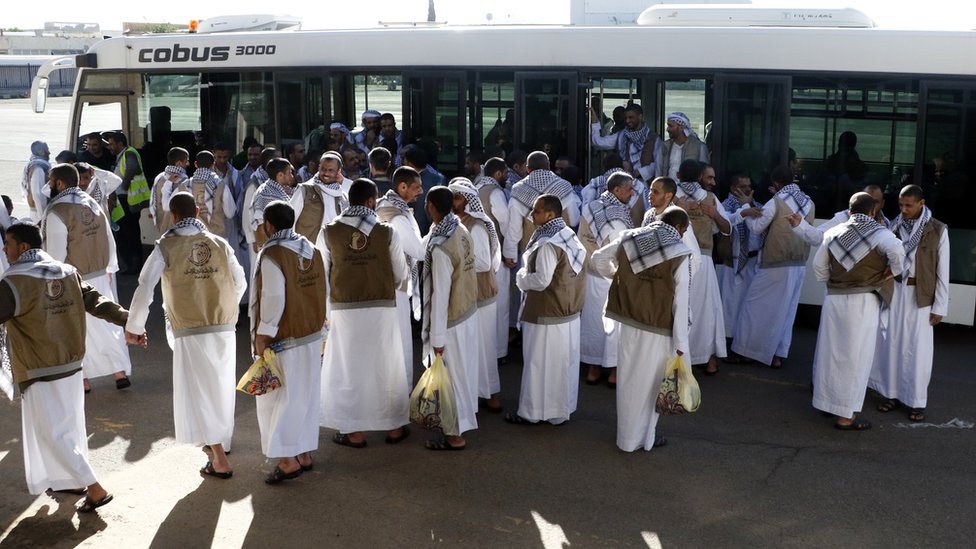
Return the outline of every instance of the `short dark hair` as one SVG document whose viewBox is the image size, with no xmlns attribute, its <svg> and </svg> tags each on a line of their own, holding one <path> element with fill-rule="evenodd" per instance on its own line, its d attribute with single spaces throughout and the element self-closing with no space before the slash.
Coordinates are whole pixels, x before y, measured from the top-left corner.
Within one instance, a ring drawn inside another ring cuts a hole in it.
<svg viewBox="0 0 976 549">
<path fill-rule="evenodd" d="M 924 194 L 923 190 L 919 185 L 913 184 L 909 184 L 902 188 L 899 193 L 899 197 L 911 197 L 917 200 L 924 200 Z"/>
<path fill-rule="evenodd" d="M 662 222 L 677 229 L 681 227 L 687 228 L 690 224 L 690 219 L 686 211 L 679 207 L 674 206 L 670 206 L 665 209 L 660 218 Z"/>
<path fill-rule="evenodd" d="M 484 164 L 485 160 L 485 154 L 480 151 L 471 151 L 467 153 L 466 157 L 476 162 L 480 165 Z"/>
<path fill-rule="evenodd" d="M 50 177 L 53 182 L 58 181 L 62 181 L 66 187 L 78 187 L 79 177 L 78 171 L 73 164 L 60 164 L 50 168 Z"/>
<path fill-rule="evenodd" d="M 874 198 L 868 194 L 863 192 L 858 192 L 853 194 L 849 202 L 849 209 L 851 214 L 861 214 L 870 215 L 877 204 Z"/>
<path fill-rule="evenodd" d="M 343 164 L 342 157 L 337 153 L 333 151 L 325 151 L 319 158 L 319 163 L 327 161 L 336 162 L 341 170 Z"/>
<path fill-rule="evenodd" d="M 16 242 L 28 244 L 32 249 L 37 248 L 41 248 L 42 244 L 42 238 L 39 226 L 31 222 L 18 222 L 7 228 L 5 232 L 7 236 L 12 237 Z"/>
<path fill-rule="evenodd" d="M 607 182 L 607 187 L 608 191 L 612 191 L 617 188 L 623 186 L 629 182 L 633 183 L 633 177 L 625 172 L 621 171 L 619 172 L 615 172 L 608 177 Z"/>
<path fill-rule="evenodd" d="M 359 178 L 353 182 L 348 192 L 349 201 L 350 205 L 357 206 L 365 206 L 370 198 L 376 198 L 378 193 L 378 189 L 375 183 L 371 180 L 367 178 Z"/>
<path fill-rule="evenodd" d="M 261 150 L 261 164 L 267 171 L 267 166 L 270 161 L 275 158 L 280 158 L 280 152 L 273 147 L 267 147 Z"/>
<path fill-rule="evenodd" d="M 678 176 L 681 181 L 687 181 L 692 182 L 700 180 L 702 169 L 702 165 L 698 160 L 692 159 L 686 159 L 680 163 L 678 170 Z"/>
<path fill-rule="evenodd" d="M 624 107 L 625 112 L 635 112 L 639 114 L 643 115 L 643 111 L 642 107 L 638 104 L 631 102 Z"/>
<path fill-rule="evenodd" d="M 170 211 L 181 218 L 189 218 L 196 217 L 197 211 L 196 203 L 193 195 L 185 191 L 180 191 L 172 195 L 170 199 L 169 206 Z"/>
<path fill-rule="evenodd" d="M 498 157 L 492 157 L 487 160 L 484 164 L 484 174 L 490 177 L 495 173 L 499 171 L 506 171 L 507 167 L 505 162 L 502 158 Z"/>
<path fill-rule="evenodd" d="M 508 167 L 513 169 L 515 165 L 521 164 L 525 164 L 527 160 L 527 153 L 522 150 L 515 150 L 508 154 L 505 160 Z"/>
<path fill-rule="evenodd" d="M 93 171 L 92 167 L 89 163 L 85 162 L 75 162 L 74 165 L 79 173 L 79 177 L 83 173 L 87 174 Z"/>
<path fill-rule="evenodd" d="M 231 151 L 231 148 L 226 142 L 218 141 L 211 148 L 215 151 Z"/>
<path fill-rule="evenodd" d="M 374 147 L 367 156 L 369 165 L 377 171 L 385 173 L 389 171 L 392 161 L 392 156 L 389 150 L 383 147 Z"/>
<path fill-rule="evenodd" d="M 59 163 L 74 163 L 78 161 L 78 157 L 73 151 L 67 150 L 63 150 L 55 157 L 55 161 Z"/>
<path fill-rule="evenodd" d="M 173 165 L 179 161 L 188 161 L 189 157 L 189 153 L 186 149 L 179 147 L 173 147 L 168 151 L 167 156 L 167 160 L 168 164 Z"/>
<path fill-rule="evenodd" d="M 101 133 L 97 131 L 87 133 L 84 138 L 86 140 L 95 140 L 104 141 L 103 137 Z"/>
<path fill-rule="evenodd" d="M 552 194 L 543 194 L 538 196 L 536 200 L 540 202 L 543 210 L 554 214 L 558 217 L 562 215 L 563 206 L 559 198 Z"/>
<path fill-rule="evenodd" d="M 667 194 L 668 193 L 675 194 L 677 190 L 677 184 L 671 177 L 663 177 L 658 177 L 651 181 L 651 185 L 655 182 L 660 181 L 661 182 L 663 191 Z"/>
<path fill-rule="evenodd" d="M 787 166 L 778 166 L 773 169 L 770 175 L 771 181 L 774 183 L 785 185 L 792 183 L 793 179 L 793 171 Z"/>
<path fill-rule="evenodd" d="M 266 170 L 270 179 L 276 181 L 277 175 L 287 170 L 291 165 L 286 159 L 280 158 L 273 158 L 267 163 Z"/>
<path fill-rule="evenodd" d="M 380 121 L 387 120 L 391 120 L 395 121 L 395 117 L 392 113 L 386 112 L 388 113 L 383 113 L 380 117 Z"/>
<path fill-rule="evenodd" d="M 534 151 L 528 155 L 526 162 L 527 167 L 531 170 L 550 169 L 550 160 L 547 154 L 542 151 Z"/>
<path fill-rule="evenodd" d="M 253 146 L 261 146 L 257 139 L 252 136 L 248 136 L 243 139 L 242 144 L 242 149 L 245 150 Z"/>
<path fill-rule="evenodd" d="M 8 211 L 13 209 L 13 203 L 11 197 L 7 195 L 0 195 L 0 200 L 1 198 L 5 207 Z"/>
<path fill-rule="evenodd" d="M 290 143 L 284 147 L 286 156 L 290 156 L 299 146 L 304 148 L 304 144 L 300 141 Z"/>
<path fill-rule="evenodd" d="M 410 184 L 415 180 L 419 180 L 420 176 L 419 172 L 413 168 L 408 166 L 401 166 L 394 171 L 392 179 L 395 187 L 402 183 Z"/>
<path fill-rule="evenodd" d="M 214 165 L 215 159 L 214 155 L 212 152 L 205 150 L 198 152 L 195 158 L 197 166 L 201 168 L 210 168 Z"/>
<path fill-rule="evenodd" d="M 113 132 L 109 132 L 107 136 L 105 136 L 105 140 L 114 140 L 120 142 L 124 146 L 128 146 L 128 140 L 126 136 L 123 132 L 119 131 L 115 131 Z"/>
<path fill-rule="evenodd" d="M 439 185 L 433 187 L 427 194 L 426 202 L 432 205 L 435 211 L 442 215 L 447 215 L 452 212 L 453 204 L 453 193 L 445 186 Z"/>
<path fill-rule="evenodd" d="M 428 166 L 428 156 L 424 149 L 415 144 L 408 144 L 402 148 L 402 155 L 405 161 L 412 165 L 421 168 Z"/>
<path fill-rule="evenodd" d="M 619 153 L 615 152 L 608 152 L 604 157 L 602 165 L 604 171 L 608 171 L 615 168 L 623 168 L 623 160 Z"/>
<path fill-rule="evenodd" d="M 294 227 L 295 219 L 294 208 L 287 202 L 279 200 L 275 200 L 268 204 L 264 211 L 264 221 L 269 222 L 276 232 Z"/>
</svg>

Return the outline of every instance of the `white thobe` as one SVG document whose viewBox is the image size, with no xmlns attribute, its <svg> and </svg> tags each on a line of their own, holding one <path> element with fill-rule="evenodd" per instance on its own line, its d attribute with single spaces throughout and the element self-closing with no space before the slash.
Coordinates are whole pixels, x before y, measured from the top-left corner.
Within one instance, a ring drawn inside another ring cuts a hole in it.
<svg viewBox="0 0 976 549">
<path fill-rule="evenodd" d="M 615 322 L 604 318 L 604 312 L 611 283 L 610 279 L 599 274 L 591 267 L 585 279 L 585 290 L 583 306 L 580 317 L 580 360 L 585 363 L 611 368 L 616 365 L 616 351 L 609 352 L 608 346 L 612 343 L 607 338 L 612 334 L 616 337 Z M 605 242 L 597 236 L 598 246 L 605 244 L 617 238 L 621 232 L 627 229 L 627 225 L 623 221 L 615 219 L 607 221 L 612 229 Z M 590 229 L 595 232 L 595 227 Z"/>
<path fill-rule="evenodd" d="M 407 384 L 412 387 L 414 376 L 414 364 L 413 337 L 411 321 L 411 296 L 414 292 L 413 281 L 409 281 L 406 291 L 400 290 L 398 285 L 396 292 L 396 298 L 398 321 L 403 352 L 403 358 Z M 425 245 L 415 218 L 412 214 L 394 216 L 389 222 L 397 234 L 402 248 L 406 256 L 407 266 L 407 274 L 410 275 L 410 265 L 415 264 L 423 260 L 425 256 Z M 413 298 L 419 301 L 419 297 Z"/>
<path fill-rule="evenodd" d="M 122 179 L 117 175 L 112 172 L 98 168 L 93 166 L 95 174 L 92 178 L 86 191 L 90 195 L 94 195 L 94 191 L 93 187 L 97 187 L 101 191 L 102 198 L 99 204 L 103 211 L 111 218 L 111 213 L 108 207 L 108 196 L 116 190 L 122 184 Z"/>
<path fill-rule="evenodd" d="M 283 380 L 282 387 L 265 394 L 256 397 L 256 408 L 261 439 L 262 451 L 268 458 L 281 458 L 292 457 L 317 449 L 318 445 L 322 367 L 322 341 L 318 340 L 276 353 Z M 262 277 L 260 318 L 251 322 L 257 322 L 256 334 L 274 337 L 278 334 L 278 326 L 285 307 L 285 277 L 272 260 L 263 257 L 258 267 Z"/>
<path fill-rule="evenodd" d="M 110 375 L 120 371 L 130 376 L 132 367 L 122 328 L 88 314 L 86 320 L 86 353 L 83 363 L 84 378 L 90 379 Z M 108 240 L 109 260 L 105 274 L 84 279 L 102 295 L 114 301 L 118 301 L 112 286 L 112 279 L 118 270 L 115 242 L 107 219 L 103 217 L 104 237 Z M 44 248 L 54 259 L 64 262 L 67 256 L 68 234 L 67 227 L 57 215 L 47 215 L 45 219 L 46 235 Z"/>
<path fill-rule="evenodd" d="M 578 367 L 580 360 L 580 320 L 578 315 L 568 321 L 556 324 L 534 324 L 522 321 L 523 345 L 523 371 L 519 402 L 518 415 L 533 422 L 542 421 L 558 424 L 568 421 L 577 406 L 579 380 Z M 522 292 L 546 290 L 554 276 L 558 258 L 553 244 L 545 243 L 538 247 L 535 257 L 535 271 L 531 273 L 524 267 L 516 273 L 516 285 Z M 527 264 L 527 258 L 523 258 L 523 264 Z"/>
<path fill-rule="evenodd" d="M 741 301 L 733 335 L 732 351 L 736 353 L 765 364 L 771 364 L 775 356 L 787 358 L 791 343 L 793 326 L 801 292 L 806 264 L 790 266 L 759 267 Z M 763 234 L 776 216 L 776 200 L 769 200 L 763 205 L 761 217 L 745 219 L 746 225 L 753 234 Z M 762 251 L 760 251 L 758 264 L 762 262 Z"/>
<path fill-rule="evenodd" d="M 230 450 L 234 425 L 236 386 L 236 333 L 233 328 L 223 331 L 173 337 L 170 323 L 166 322 L 167 337 L 173 351 L 173 413 L 176 442 L 198 445 L 221 444 L 225 450 Z M 144 333 L 150 305 L 153 301 L 155 288 L 165 271 L 166 264 L 158 245 L 147 259 L 139 275 L 139 285 L 135 291 L 130 305 L 126 331 L 137 334 Z M 234 284 L 235 299 L 239 302 L 247 287 L 247 278 L 230 244 L 224 249 Z M 196 228 L 176 229 L 176 235 L 187 236 L 200 233 Z"/>
<path fill-rule="evenodd" d="M 849 220 L 850 215 L 848 210 L 842 210 L 838 212 L 829 220 L 820 225 L 814 226 L 807 222 L 805 219 L 801 220 L 800 224 L 792 229 L 793 233 L 799 236 L 805 241 L 812 246 L 818 246 L 822 243 L 824 233 L 828 230 L 836 226 Z"/>
<path fill-rule="evenodd" d="M 475 314 L 449 328 L 447 316 L 452 280 L 453 266 L 449 257 L 440 247 L 434 247 L 432 254 L 432 262 L 431 271 L 432 283 L 430 333 L 430 347 L 444 347 L 443 360 L 448 371 L 457 410 L 459 435 L 477 428 L 477 419 L 478 373 L 481 342 L 479 316 Z"/>
<path fill-rule="evenodd" d="M 843 418 L 852 418 L 862 407 L 876 349 L 877 333 L 880 321 L 881 299 L 875 292 L 859 293 L 832 293 L 828 290 L 822 309 L 813 366 L 813 380 L 814 386 L 813 407 Z M 902 245 L 889 230 L 879 230 L 868 236 L 868 244 L 887 258 L 893 276 L 901 275 L 904 250 Z M 846 224 L 831 229 L 824 234 L 824 239 L 814 258 L 813 268 L 817 281 L 826 282 L 830 276 L 830 260 L 829 243 L 844 231 Z"/>
<path fill-rule="evenodd" d="M 82 372 L 77 372 L 73 375 L 52 381 L 35 382 L 26 389 L 22 397 L 22 422 L 25 469 L 29 493 L 33 495 L 43 494 L 47 489 L 55 490 L 76 489 L 88 486 L 97 482 L 96 476 L 88 460 L 88 443 L 86 431 Z"/>
<path fill-rule="evenodd" d="M 498 293 L 495 300 L 496 318 L 495 358 L 499 359 L 508 356 L 508 331 L 510 323 L 510 299 L 511 271 L 504 263 L 500 263 L 495 272 Z M 489 194 L 489 198 L 492 214 L 497 222 L 497 235 L 506 235 L 509 228 L 509 209 L 503 188 L 493 188 Z"/>
<path fill-rule="evenodd" d="M 248 181 L 243 192 L 243 203 L 238 207 L 242 208 L 241 219 L 241 229 L 244 234 L 248 256 L 248 263 L 251 269 L 248 275 L 253 278 L 253 272 L 257 269 L 256 260 L 257 252 L 254 248 L 255 238 L 255 233 L 252 228 L 253 222 L 253 212 L 252 208 L 255 194 L 259 186 L 264 183 L 252 175 Z"/>
<path fill-rule="evenodd" d="M 34 202 L 35 207 L 29 209 L 31 220 L 40 220 L 46 209 L 47 204 L 50 199 L 45 192 L 49 192 L 44 170 L 39 167 L 35 167 L 32 171 L 28 183 L 28 190 Z M 27 199 L 26 192 L 24 194 L 25 202 Z"/>
<path fill-rule="evenodd" d="M 384 306 L 370 306 L 343 308 L 330 307 L 330 330 L 323 363 L 321 381 L 321 426 L 337 430 L 342 433 L 362 431 L 393 430 L 409 423 L 408 412 L 409 388 L 402 365 L 403 361 L 397 312 L 394 302 Z M 393 230 L 386 254 L 390 254 L 393 270 L 389 274 L 394 285 L 398 285 L 407 275 L 405 257 L 397 234 Z M 326 274 L 331 270 L 331 255 L 328 248 L 323 256 Z M 339 222 L 353 225 L 359 218 L 339 218 Z M 384 253 L 383 249 L 374 253 Z"/>
<path fill-rule="evenodd" d="M 673 273 L 675 288 L 672 309 L 674 317 L 671 334 L 657 333 L 640 329 L 627 324 L 619 323 L 620 337 L 618 343 L 617 382 L 617 447 L 629 453 L 639 448 L 649 451 L 653 448 L 659 414 L 655 411 L 656 400 L 668 360 L 679 351 L 687 355 L 689 347 L 689 332 L 688 327 L 690 271 L 689 264 L 693 257 L 689 256 L 681 261 Z M 593 254 L 592 261 L 594 268 L 604 276 L 612 277 L 617 269 L 616 258 L 621 239 L 617 238 Z"/>
<path fill-rule="evenodd" d="M 912 251 L 910 265 L 907 272 L 902 274 L 902 281 L 895 283 L 887 330 L 880 330 L 878 348 L 869 381 L 869 386 L 886 398 L 898 400 L 909 408 L 925 408 L 927 404 L 927 388 L 931 378 L 934 349 L 934 335 L 929 314 L 944 316 L 948 313 L 950 252 L 947 229 L 942 232 L 939 240 L 934 301 L 931 306 L 919 307 L 916 298 L 916 287 L 907 285 L 908 279 L 916 276 L 915 256 L 918 249 Z M 903 243 L 911 236 L 902 227 L 896 227 Z"/>
<path fill-rule="evenodd" d="M 326 253 L 326 248 L 324 230 L 325 226 L 334 220 L 342 211 L 336 208 L 335 197 L 318 187 L 316 184 L 312 183 L 313 188 L 312 191 L 319 193 L 323 204 L 323 209 L 322 226 L 316 237 L 312 242 L 322 255 Z M 297 187 L 291 198 L 290 203 L 294 211 L 295 220 L 299 218 L 304 208 L 305 191 Z"/>
<path fill-rule="evenodd" d="M 497 295 L 496 298 L 478 306 L 478 314 L 481 331 L 481 342 L 478 373 L 478 397 L 483 398 L 489 398 L 500 391 L 500 382 L 496 352 L 498 335 L 497 328 Z M 492 255 L 490 247 L 490 237 L 485 227 L 480 223 L 475 223 L 470 231 L 473 243 L 473 251 L 476 273 L 494 272 L 500 262 L 500 253 Z M 507 331 L 505 335 L 507 341 Z"/>
<path fill-rule="evenodd" d="M 737 274 L 734 266 L 728 266 L 724 264 L 716 264 L 715 269 L 722 301 L 726 336 L 731 337 L 734 332 L 739 309 L 757 271 L 757 254 L 747 258 L 745 265 L 741 268 L 741 272 Z M 748 239 L 748 253 L 758 252 L 760 245 L 760 236 L 750 233 Z M 738 257 L 740 245 L 735 230 L 732 231 L 732 257 Z"/>
</svg>

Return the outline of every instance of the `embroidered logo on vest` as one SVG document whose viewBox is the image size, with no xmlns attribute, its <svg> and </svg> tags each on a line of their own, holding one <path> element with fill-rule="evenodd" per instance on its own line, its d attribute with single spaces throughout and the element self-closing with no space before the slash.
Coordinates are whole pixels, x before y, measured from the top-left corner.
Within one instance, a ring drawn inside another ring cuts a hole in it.
<svg viewBox="0 0 976 549">
<path fill-rule="evenodd" d="M 95 218 L 94 213 L 90 208 L 86 207 L 82 209 L 82 214 L 81 218 L 83 225 L 87 226 L 92 224 Z"/>
<path fill-rule="evenodd" d="M 211 250 L 208 244 L 203 242 L 201 242 L 193 245 L 188 258 L 189 262 L 196 266 L 201 266 L 207 264 L 211 257 Z"/>
<path fill-rule="evenodd" d="M 48 299 L 52 301 L 55 301 L 62 297 L 64 293 L 64 285 L 62 280 L 54 279 L 56 280 L 47 280 L 45 287 L 45 294 Z"/>
<path fill-rule="evenodd" d="M 309 272 L 312 268 L 313 264 L 313 258 L 305 258 L 299 255 L 298 259 L 299 265 L 299 270 L 301 273 L 305 273 Z"/>
<path fill-rule="evenodd" d="M 350 244 L 349 243 L 348 248 L 356 252 L 361 252 L 368 248 L 369 244 L 369 240 L 367 236 L 363 233 L 359 231 L 354 231 L 351 237 Z"/>
</svg>

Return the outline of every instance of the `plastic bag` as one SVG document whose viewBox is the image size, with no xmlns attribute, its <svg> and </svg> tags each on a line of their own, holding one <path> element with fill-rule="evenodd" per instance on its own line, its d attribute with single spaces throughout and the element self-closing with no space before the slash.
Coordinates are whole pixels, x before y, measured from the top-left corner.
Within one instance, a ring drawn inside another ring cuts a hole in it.
<svg viewBox="0 0 976 549">
<path fill-rule="evenodd" d="M 696 412 L 700 405 L 701 397 L 700 389 L 689 366 L 682 356 L 675 356 L 668 361 L 664 378 L 659 389 L 655 408 L 658 413 L 671 415 Z"/>
<path fill-rule="evenodd" d="M 283 386 L 284 379 L 277 360 L 275 351 L 269 347 L 264 350 L 264 355 L 256 360 L 248 369 L 238 383 L 237 390 L 250 395 L 263 395 Z"/>
<path fill-rule="evenodd" d="M 446 436 L 459 436 L 456 406 L 448 372 L 440 355 L 436 355 L 432 365 L 422 374 L 416 386 L 410 396 L 410 420 L 426 429 L 441 432 Z"/>
</svg>

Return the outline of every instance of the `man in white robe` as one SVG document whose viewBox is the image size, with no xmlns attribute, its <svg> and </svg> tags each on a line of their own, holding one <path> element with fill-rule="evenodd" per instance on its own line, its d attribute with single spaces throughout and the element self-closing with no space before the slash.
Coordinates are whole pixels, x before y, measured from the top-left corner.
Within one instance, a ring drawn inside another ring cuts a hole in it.
<svg viewBox="0 0 976 549">
<path fill-rule="evenodd" d="M 600 197 L 607 189 L 607 182 L 614 173 L 623 172 L 623 162 L 619 154 L 615 152 L 609 152 L 604 157 L 602 163 L 604 171 L 601 175 L 592 178 L 589 182 L 581 191 L 581 203 L 583 207 Z M 631 211 L 634 226 L 638 226 L 642 223 L 643 217 L 649 205 L 647 201 L 647 184 L 639 179 L 633 179 L 633 186 L 634 192 L 627 204 Z"/>
<path fill-rule="evenodd" d="M 849 211 L 845 209 L 835 213 L 831 219 L 819 225 L 815 226 L 808 222 L 800 215 L 794 214 L 788 218 L 794 233 L 800 236 L 812 246 L 819 246 L 823 239 L 823 235 L 827 230 L 847 221 L 850 217 Z M 888 227 L 891 223 L 885 216 L 883 211 L 884 203 L 883 189 L 877 184 L 868 184 L 862 190 L 874 198 L 876 203 L 872 216 L 882 226 Z"/>
<path fill-rule="evenodd" d="M 835 427 L 840 430 L 865 430 L 871 427 L 870 422 L 854 417 L 862 408 L 875 353 L 882 301 L 880 293 L 893 276 L 901 275 L 905 253 L 900 241 L 871 217 L 875 202 L 871 196 L 862 192 L 851 197 L 850 204 L 851 219 L 827 231 L 814 259 L 813 268 L 817 279 L 827 283 L 827 292 L 822 311 L 814 359 L 814 384 L 813 407 L 836 416 Z"/>
<path fill-rule="evenodd" d="M 732 235 L 719 238 L 716 253 L 721 247 L 728 257 L 722 257 L 722 262 L 716 262 L 715 267 L 722 301 L 726 336 L 731 338 L 741 303 L 756 272 L 758 255 L 761 242 L 760 237 L 749 230 L 746 222 L 742 221 L 732 226 Z M 744 174 L 736 174 L 731 179 L 729 197 L 722 203 L 727 212 L 738 219 L 743 219 L 745 215 L 760 215 L 762 204 L 754 199 L 751 178 Z M 723 238 L 727 241 L 726 247 L 721 244 Z"/>
<path fill-rule="evenodd" d="M 225 454 L 231 447 L 234 424 L 236 385 L 236 326 L 239 310 L 238 304 L 247 287 L 246 274 L 237 261 L 235 251 L 223 237 L 211 233 L 197 217 L 198 211 L 192 195 L 183 191 L 172 196 L 168 209 L 175 223 L 160 239 L 139 274 L 139 285 L 133 294 L 125 336 L 130 339 L 145 334 L 145 326 L 156 285 L 162 280 L 163 305 L 167 317 L 166 328 L 173 354 L 173 414 L 176 442 L 200 445 L 213 456 L 201 470 L 201 474 L 223 479 L 230 478 L 233 472 Z"/>
<path fill-rule="evenodd" d="M 453 212 L 470 232 L 474 247 L 473 251 L 478 287 L 477 307 L 482 338 L 478 372 L 478 389 L 479 403 L 492 412 L 497 413 L 503 411 L 499 396 L 501 389 L 496 352 L 497 348 L 497 288 L 496 272 L 501 262 L 501 249 L 495 226 L 484 210 L 478 192 L 467 178 L 460 177 L 452 180 L 448 187 L 454 196 Z"/>
<path fill-rule="evenodd" d="M 616 383 L 616 349 L 609 349 L 616 346 L 616 341 L 610 341 L 604 322 L 604 310 L 611 280 L 596 271 L 592 265 L 588 265 L 583 308 L 581 313 L 580 360 L 588 366 L 586 382 L 591 385 L 598 384 L 603 375 L 601 367 L 610 369 L 608 384 L 614 388 Z M 602 246 L 617 238 L 621 232 L 634 227 L 634 222 L 628 205 L 635 195 L 633 177 L 620 170 L 610 175 L 605 183 L 606 189 L 596 198 L 583 206 L 578 236 L 589 256 Z M 615 325 L 610 331 L 614 333 Z"/>
<path fill-rule="evenodd" d="M 927 402 L 927 390 L 931 377 L 933 363 L 934 341 L 933 326 L 939 324 L 948 311 L 950 251 L 946 225 L 933 218 L 925 202 L 921 187 L 915 185 L 908 185 L 899 192 L 899 204 L 901 214 L 891 223 L 891 229 L 903 244 L 905 255 L 905 266 L 900 280 L 896 279 L 887 330 L 882 330 L 878 350 L 868 385 L 886 399 L 877 407 L 880 412 L 888 412 L 896 408 L 899 402 L 908 408 L 908 416 L 911 421 L 924 421 Z"/>
<path fill-rule="evenodd" d="M 412 207 L 423 193 L 421 178 L 417 170 L 403 165 L 394 172 L 393 187 L 377 200 L 376 215 L 382 221 L 389 224 L 397 234 L 401 247 L 404 252 L 408 275 L 396 288 L 396 304 L 405 371 L 408 388 L 412 388 L 414 375 L 414 355 L 411 310 L 416 321 L 420 319 L 422 301 L 420 295 L 418 265 L 424 258 L 426 250 Z"/>
<path fill-rule="evenodd" d="M 424 306 L 422 336 L 425 360 L 431 359 L 430 354 L 441 355 L 448 371 L 457 412 L 458 425 L 440 440 L 428 440 L 425 445 L 427 449 L 438 451 L 457 451 L 466 448 L 464 433 L 477 428 L 478 368 L 481 344 L 479 318 L 477 314 L 477 279 L 474 267 L 473 243 L 469 232 L 452 212 L 454 196 L 446 186 L 435 186 L 428 193 L 424 209 L 433 223 L 427 236 L 423 278 Z"/>
<path fill-rule="evenodd" d="M 342 161 L 338 154 L 330 151 L 323 154 L 319 160 L 319 169 L 309 181 L 298 184 L 291 198 L 290 202 L 295 212 L 296 218 L 295 230 L 314 244 L 321 253 L 325 253 L 324 227 L 333 221 L 349 203 L 340 183 Z"/>
<path fill-rule="evenodd" d="M 255 356 L 262 356 L 268 347 L 275 351 L 283 379 L 282 387 L 256 397 L 256 408 L 263 452 L 268 458 L 277 459 L 276 468 L 264 479 L 267 484 L 276 484 L 299 476 L 313 466 L 311 454 L 318 446 L 322 366 L 322 340 L 326 317 L 326 276 L 321 255 L 307 239 L 294 232 L 294 211 L 286 201 L 273 201 L 263 209 L 263 230 L 268 237 L 258 256 L 251 286 L 250 315 Z"/>
<path fill-rule="evenodd" d="M 98 168 L 92 165 L 82 162 L 75 163 L 75 165 L 79 172 L 79 187 L 97 201 L 103 212 L 109 213 L 108 206 L 108 196 L 115 191 L 122 182 L 121 178 L 112 172 Z"/>
<path fill-rule="evenodd" d="M 522 257 L 522 268 L 516 273 L 516 284 L 524 295 L 520 316 L 523 339 L 523 369 L 518 412 L 505 414 L 505 421 L 518 425 L 532 425 L 544 420 L 556 426 L 569 420 L 577 405 L 579 380 L 578 371 L 580 356 L 580 313 L 583 308 L 586 252 L 583 245 L 561 217 L 563 206 L 555 195 L 543 194 L 536 199 L 531 214 L 536 228 Z"/>
<path fill-rule="evenodd" d="M 687 160 L 694 160 L 701 163 L 707 163 L 709 156 L 708 148 L 698 137 L 692 128 L 691 120 L 683 112 L 672 112 L 667 117 L 666 130 L 669 137 L 656 152 L 655 159 L 656 175 L 677 178 L 680 171 L 680 165 Z"/>
<path fill-rule="evenodd" d="M 260 164 L 248 180 L 242 192 L 243 200 L 239 205 L 242 230 L 244 234 L 249 256 L 249 264 L 251 268 L 250 276 L 257 267 L 256 256 L 261 244 L 255 241 L 259 237 L 263 239 L 263 234 L 257 230 L 262 224 L 254 222 L 254 202 L 258 189 L 267 182 L 270 178 L 267 168 L 270 161 L 281 157 L 280 151 L 272 147 L 267 147 L 260 152 Z"/>
<path fill-rule="evenodd" d="M 655 402 L 668 360 L 673 356 L 686 354 L 689 347 L 689 291 L 692 274 L 692 251 L 682 242 L 682 233 L 687 232 L 690 222 L 687 213 L 676 207 L 669 207 L 662 213 L 660 221 L 654 221 L 643 227 L 626 231 L 593 254 L 592 260 L 598 272 L 613 279 L 606 315 L 620 323 L 617 404 L 617 447 L 628 452 L 641 448 L 648 450 L 665 445 L 668 440 L 656 433 L 657 416 Z M 638 276 L 651 269 L 654 276 Z"/>
<path fill-rule="evenodd" d="M 503 158 L 493 156 L 484 163 L 484 174 L 475 179 L 474 184 L 485 212 L 494 224 L 499 240 L 499 248 L 503 247 L 504 237 L 509 227 L 509 218 L 508 201 L 503 186 L 506 181 L 508 169 Z M 496 272 L 497 297 L 496 302 L 496 342 L 495 355 L 500 365 L 507 362 L 510 319 L 511 285 L 511 269 L 501 262 Z"/>
<path fill-rule="evenodd" d="M 386 443 L 397 443 L 408 436 L 408 387 L 405 377 L 394 289 L 407 277 L 405 257 L 396 232 L 387 224 L 379 223 L 374 211 L 376 200 L 376 185 L 368 179 L 360 179 L 353 183 L 349 193 L 350 206 L 326 227 L 324 234 L 325 243 L 324 264 L 328 281 L 330 332 L 323 363 L 321 389 L 321 426 L 336 430 L 333 440 L 336 444 L 357 448 L 365 447 L 366 441 L 363 431 L 388 431 Z"/>
<path fill-rule="evenodd" d="M 759 254 L 759 267 L 741 303 L 733 335 L 732 350 L 738 360 L 745 357 L 778 369 L 788 355 L 792 339 L 792 331 L 809 253 L 809 243 L 794 233 L 788 218 L 796 212 L 810 223 L 815 213 L 814 203 L 793 181 L 793 174 L 787 166 L 774 168 L 771 174 L 772 184 L 777 191 L 773 198 L 764 204 L 759 217 L 745 219 L 749 232 L 761 235 L 762 245 Z"/>
<path fill-rule="evenodd" d="M 56 194 L 45 210 L 43 228 L 45 251 L 58 261 L 63 261 L 75 267 L 84 280 L 109 299 L 117 299 L 112 290 L 112 278 L 118 270 L 115 241 L 111 233 L 110 222 L 95 200 L 78 188 L 79 176 L 73 165 L 63 164 L 51 168 L 50 185 Z M 86 355 L 83 366 L 86 392 L 90 390 L 89 379 L 110 375 L 114 376 L 117 390 L 132 386 L 129 378 L 132 368 L 122 329 L 92 316 L 88 321 L 86 336 Z"/>
<path fill-rule="evenodd" d="M 187 191 L 189 182 L 186 169 L 189 165 L 189 154 L 186 149 L 179 147 L 172 147 L 167 154 L 167 166 L 155 178 L 152 186 L 148 208 L 150 217 L 153 221 L 159 235 L 165 233 L 172 225 L 172 218 L 168 210 L 170 197 L 176 192 Z"/>
<path fill-rule="evenodd" d="M 45 187 L 49 178 L 49 172 L 51 168 L 49 146 L 43 141 L 34 141 L 30 147 L 31 155 L 24 169 L 22 180 L 22 194 L 29 207 L 29 215 L 31 220 L 40 220 L 44 213 L 47 203 L 51 196 L 51 189 Z"/>
<path fill-rule="evenodd" d="M 698 241 L 702 254 L 706 256 L 701 267 L 692 278 L 690 294 L 691 304 L 691 317 L 689 363 L 694 364 L 706 364 L 705 373 L 714 376 L 718 371 L 716 357 L 723 358 L 727 356 L 722 303 L 712 255 L 715 234 L 729 235 L 731 231 L 729 215 L 714 194 L 702 188 L 699 182 L 702 166 L 698 160 L 688 159 L 681 162 L 678 171 L 679 177 L 675 199 L 676 204 L 687 211 L 691 220 L 691 229 Z"/>
<path fill-rule="evenodd" d="M 78 512 L 91 512 L 114 498 L 101 486 L 88 460 L 88 445 L 85 422 L 81 361 L 85 354 L 85 312 L 119 325 L 124 324 L 128 315 L 125 309 L 105 298 L 90 285 L 82 281 L 74 267 L 57 261 L 40 249 L 41 235 L 36 225 L 23 223 L 11 226 L 6 233 L 4 251 L 10 266 L 0 281 L 0 321 L 6 325 L 10 350 L 13 379 L 22 395 L 22 417 L 25 470 L 29 493 L 36 496 L 47 489 L 87 495 Z M 128 342 L 145 344 L 144 337 Z"/>
</svg>

